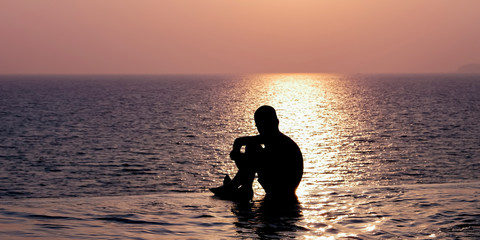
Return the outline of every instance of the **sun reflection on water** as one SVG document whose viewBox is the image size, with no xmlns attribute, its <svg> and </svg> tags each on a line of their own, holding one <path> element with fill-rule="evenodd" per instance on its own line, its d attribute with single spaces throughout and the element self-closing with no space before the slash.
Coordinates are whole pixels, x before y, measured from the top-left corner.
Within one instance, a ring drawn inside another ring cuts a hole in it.
<svg viewBox="0 0 480 240">
<path fill-rule="evenodd" d="M 304 156 L 304 178 L 296 193 L 300 196 L 309 194 L 309 189 L 323 182 L 332 182 L 341 181 L 342 176 L 324 173 L 329 171 L 330 167 L 335 166 L 335 156 L 340 152 L 339 145 L 340 147 L 339 133 L 336 131 L 341 123 L 338 119 L 338 115 L 335 111 L 335 107 L 331 105 L 332 99 L 330 85 L 340 77 L 338 75 L 326 74 L 273 74 L 271 75 L 262 75 L 261 80 L 263 81 L 264 93 L 262 100 L 264 104 L 271 105 L 276 109 L 280 122 L 280 130 L 297 142 Z"/>
<path fill-rule="evenodd" d="M 268 74 L 247 77 L 243 93 L 237 115 L 243 116 L 243 123 L 240 127 L 245 135 L 256 134 L 253 118 L 254 111 L 261 105 L 269 105 L 275 108 L 280 121 L 279 126 L 280 130 L 291 138 L 300 146 L 304 159 L 304 176 L 297 190 L 302 212 L 302 219 L 298 224 L 309 230 L 315 239 L 334 239 L 338 237 L 355 238 L 366 233 L 376 232 L 386 220 L 369 207 L 371 194 L 364 194 L 359 185 L 375 185 L 368 174 L 382 172 L 382 165 L 369 165 L 375 163 L 374 154 L 367 153 L 377 144 L 371 134 L 377 134 L 365 119 L 371 116 L 367 105 L 372 99 L 371 93 L 365 95 L 363 86 L 343 75 L 323 74 Z M 256 181 L 254 187 L 258 198 L 262 198 L 264 191 Z M 355 229 L 346 229 L 347 224 Z M 377 166 L 371 172 L 371 166 Z"/>
<path fill-rule="evenodd" d="M 249 86 L 258 86 L 254 91 L 249 91 L 256 96 L 246 96 L 246 98 L 254 101 L 249 101 L 251 112 L 245 113 L 245 118 L 252 118 L 254 110 L 261 105 L 271 105 L 276 109 L 280 122 L 279 127 L 281 131 L 293 139 L 299 146 L 302 151 L 304 159 L 304 173 L 302 181 L 296 192 L 303 207 L 303 221 L 304 227 L 313 231 L 316 239 L 335 239 L 330 236 L 321 236 L 332 234 L 343 237 L 355 237 L 356 235 L 351 232 L 345 235 L 337 230 L 341 223 L 355 215 L 358 210 L 350 204 L 345 205 L 336 200 L 336 193 L 327 188 L 333 183 L 335 186 L 344 184 L 349 181 L 340 169 L 349 164 L 345 162 L 350 156 L 351 152 L 345 151 L 344 145 L 349 142 L 347 138 L 348 131 L 356 121 L 342 110 L 348 109 L 349 104 L 344 103 L 341 96 L 344 92 L 345 87 L 341 75 L 325 74 L 271 74 L 254 76 Z M 376 223 L 362 226 L 365 231 L 374 231 Z M 257 182 L 254 189 L 261 196 L 264 192 Z M 335 224 L 335 227 L 325 223 Z"/>
</svg>

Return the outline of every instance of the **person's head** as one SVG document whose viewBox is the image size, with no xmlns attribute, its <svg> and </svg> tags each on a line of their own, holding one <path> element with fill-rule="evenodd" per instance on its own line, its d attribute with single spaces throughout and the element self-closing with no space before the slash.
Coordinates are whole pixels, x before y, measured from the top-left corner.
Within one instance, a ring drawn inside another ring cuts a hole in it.
<svg viewBox="0 0 480 240">
<path fill-rule="evenodd" d="M 256 126 L 260 135 L 266 135 L 278 132 L 278 127 L 279 121 L 277 117 L 276 112 L 274 108 L 270 106 L 265 105 L 258 108 L 255 113 L 254 116 Z"/>
</svg>

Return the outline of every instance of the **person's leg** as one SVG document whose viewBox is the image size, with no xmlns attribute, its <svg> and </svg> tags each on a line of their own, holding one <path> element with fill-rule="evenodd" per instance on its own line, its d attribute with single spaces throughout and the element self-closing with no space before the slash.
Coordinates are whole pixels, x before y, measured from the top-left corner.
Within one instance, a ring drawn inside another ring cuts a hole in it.
<svg viewBox="0 0 480 240">
<path fill-rule="evenodd" d="M 246 159 L 236 161 L 236 164 L 239 169 L 235 177 L 230 181 L 228 181 L 229 177 L 224 179 L 224 185 L 220 187 L 209 189 L 217 196 L 232 199 L 246 199 L 250 200 L 253 196 L 253 191 L 252 186 L 255 176 L 256 171 L 255 166 L 257 160 L 261 149 L 261 147 L 257 145 L 247 145 L 245 149 Z"/>
</svg>

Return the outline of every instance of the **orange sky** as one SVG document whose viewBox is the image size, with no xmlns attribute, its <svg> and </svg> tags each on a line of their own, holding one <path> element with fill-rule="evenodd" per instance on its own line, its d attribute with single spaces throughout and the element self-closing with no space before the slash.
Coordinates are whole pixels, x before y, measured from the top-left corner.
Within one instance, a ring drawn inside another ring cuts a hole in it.
<svg viewBox="0 0 480 240">
<path fill-rule="evenodd" d="M 241 73 L 340 72 L 345 73 L 368 72 L 445 72 L 454 71 L 463 64 L 480 63 L 480 0 L 259 0 L 94 0 L 0 0 L 0 74 L 151 74 L 174 73 Z"/>
</svg>

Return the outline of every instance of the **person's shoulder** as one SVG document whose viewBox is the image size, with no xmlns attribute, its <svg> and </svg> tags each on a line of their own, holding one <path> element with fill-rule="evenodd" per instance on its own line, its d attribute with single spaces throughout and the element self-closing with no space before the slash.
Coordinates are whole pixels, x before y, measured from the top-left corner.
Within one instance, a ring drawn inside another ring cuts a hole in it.
<svg viewBox="0 0 480 240">
<path fill-rule="evenodd" d="M 282 133 L 282 142 L 284 142 L 286 144 L 296 146 L 298 149 L 298 146 L 294 140 L 288 136 Z"/>
<path fill-rule="evenodd" d="M 282 148 L 281 152 L 287 156 L 291 159 L 295 159 L 299 161 L 297 162 L 302 162 L 303 160 L 302 154 L 300 149 L 296 142 L 288 136 L 284 134 L 282 134 Z"/>
</svg>

